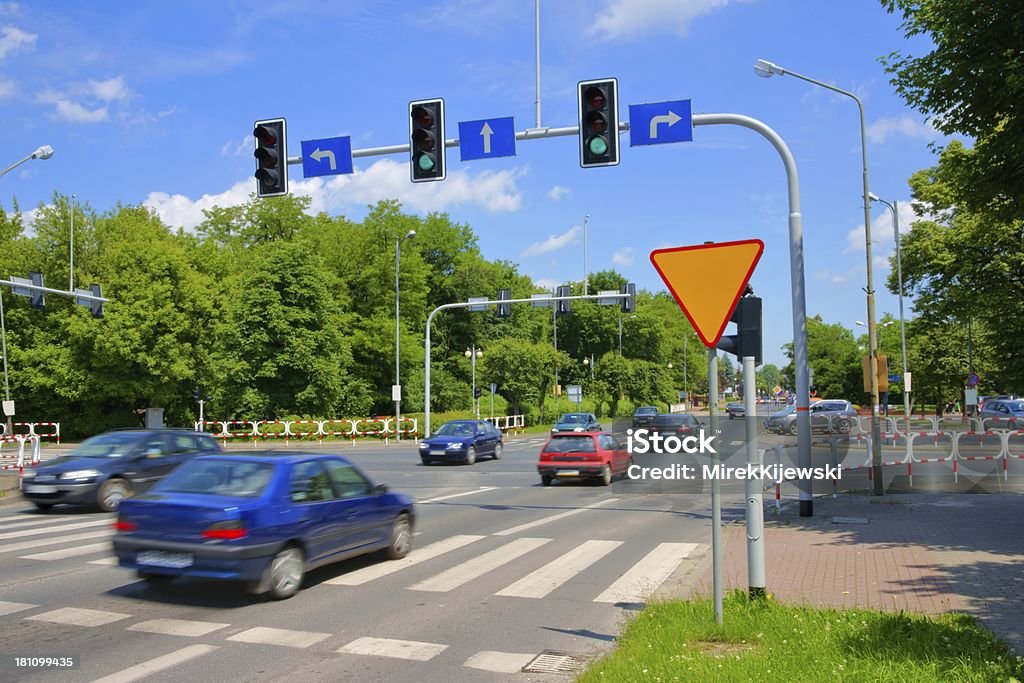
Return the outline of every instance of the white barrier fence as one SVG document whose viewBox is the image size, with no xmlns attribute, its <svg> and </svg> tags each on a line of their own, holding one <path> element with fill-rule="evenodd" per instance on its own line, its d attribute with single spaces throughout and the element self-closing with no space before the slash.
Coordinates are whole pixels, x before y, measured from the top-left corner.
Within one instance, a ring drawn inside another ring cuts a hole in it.
<svg viewBox="0 0 1024 683">
<path fill-rule="evenodd" d="M 6 434 L 6 424 L 0 421 L 0 438 L 14 438 L 19 436 L 32 437 L 36 437 L 40 439 L 55 439 L 56 445 L 60 445 L 60 422 L 16 422 L 12 423 L 12 434 Z M 28 427 L 27 431 L 23 430 L 19 433 L 19 427 Z M 45 431 L 37 431 L 37 429 L 45 429 Z"/>
<path fill-rule="evenodd" d="M 17 469 L 20 476 L 26 464 L 37 465 L 40 461 L 40 437 L 36 435 L 17 435 L 13 436 L 0 436 L 0 470 Z M 17 443 L 17 453 L 5 453 L 3 447 L 7 443 Z M 30 443 L 29 452 L 26 458 L 26 443 Z"/>
</svg>

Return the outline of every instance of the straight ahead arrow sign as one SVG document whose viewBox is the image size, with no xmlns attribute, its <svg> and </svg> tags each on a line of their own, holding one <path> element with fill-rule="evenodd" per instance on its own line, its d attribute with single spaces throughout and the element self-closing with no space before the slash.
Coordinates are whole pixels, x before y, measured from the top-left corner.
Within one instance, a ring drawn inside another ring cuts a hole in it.
<svg viewBox="0 0 1024 683">
<path fill-rule="evenodd" d="M 481 134 L 483 138 L 483 153 L 487 155 L 491 154 L 491 138 L 493 131 L 487 121 L 485 121 L 481 130 Z"/>
</svg>

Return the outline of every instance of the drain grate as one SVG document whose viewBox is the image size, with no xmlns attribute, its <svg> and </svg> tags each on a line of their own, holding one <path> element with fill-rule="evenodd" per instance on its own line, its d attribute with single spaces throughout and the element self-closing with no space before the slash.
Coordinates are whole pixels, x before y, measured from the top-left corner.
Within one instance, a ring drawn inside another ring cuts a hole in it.
<svg viewBox="0 0 1024 683">
<path fill-rule="evenodd" d="M 554 650 L 545 650 L 520 670 L 526 673 L 558 673 L 576 671 L 583 668 L 584 660 L 582 655 Z"/>
</svg>

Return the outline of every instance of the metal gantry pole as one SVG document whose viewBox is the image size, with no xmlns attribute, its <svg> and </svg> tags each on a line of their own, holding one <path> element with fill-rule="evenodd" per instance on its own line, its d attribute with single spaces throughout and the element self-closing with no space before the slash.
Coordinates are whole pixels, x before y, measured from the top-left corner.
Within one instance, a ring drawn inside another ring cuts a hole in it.
<svg viewBox="0 0 1024 683">
<path fill-rule="evenodd" d="M 723 623 L 723 553 L 721 533 L 721 507 L 720 478 L 716 476 L 711 479 L 712 517 L 713 598 L 715 621 L 720 627 Z M 710 429 L 716 441 L 719 434 L 718 415 L 718 365 L 717 348 L 708 348 L 708 366 L 709 388 L 708 405 L 710 413 Z M 716 452 L 710 454 L 711 466 L 716 469 L 721 463 L 720 455 Z"/>
<path fill-rule="evenodd" d="M 5 401 L 10 401 L 10 397 L 6 340 L 5 316 L 4 314 L 2 288 L 0 288 L 0 343 L 2 343 L 3 367 L 5 397 Z M 5 436 L 11 436 L 13 433 L 11 416 L 7 416 L 6 425 Z"/>
<path fill-rule="evenodd" d="M 898 292 L 898 301 L 900 324 L 904 398 L 904 413 L 906 421 L 906 428 L 909 433 L 910 427 L 910 392 L 908 388 L 908 375 L 904 313 L 903 294 L 903 286 L 901 260 L 899 223 L 898 216 L 898 202 L 894 200 L 892 209 L 895 246 L 897 260 Z"/>
<path fill-rule="evenodd" d="M 588 234 L 589 214 L 586 214 L 585 217 L 583 229 L 584 243 L 583 247 L 584 255 L 584 295 L 588 294 L 589 277 L 588 258 Z"/>
<path fill-rule="evenodd" d="M 541 70 L 540 47 L 540 0 L 535 0 L 535 59 L 536 79 L 535 122 L 537 130 L 541 128 Z"/>
<path fill-rule="evenodd" d="M 400 333 L 399 310 L 399 290 L 400 282 L 399 278 L 400 266 L 400 250 L 401 238 L 397 238 L 396 243 L 395 282 L 395 387 L 400 386 Z M 396 396 L 395 405 L 395 415 L 396 419 L 395 428 L 395 440 L 400 442 L 400 400 Z"/>
<path fill-rule="evenodd" d="M 744 480 L 746 504 L 746 532 L 749 594 L 751 598 L 763 598 L 766 594 L 766 583 L 763 511 L 763 490 L 761 481 L 752 477 Z M 743 376 L 746 453 L 747 464 L 755 468 L 761 465 L 757 434 L 755 357 L 746 356 L 741 359 Z"/>
<path fill-rule="evenodd" d="M 69 291 L 74 291 L 74 231 L 75 203 L 76 195 L 72 193 L 71 198 L 70 236 L 69 255 Z"/>
</svg>

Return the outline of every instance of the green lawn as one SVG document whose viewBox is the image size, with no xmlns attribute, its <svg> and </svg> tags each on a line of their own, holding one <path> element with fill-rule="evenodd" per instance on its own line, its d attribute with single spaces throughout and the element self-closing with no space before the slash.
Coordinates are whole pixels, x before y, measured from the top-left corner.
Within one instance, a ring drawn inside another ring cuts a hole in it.
<svg viewBox="0 0 1024 683">
<path fill-rule="evenodd" d="M 1006 646 L 964 614 L 934 617 L 855 610 L 827 610 L 787 606 L 768 600 L 750 602 L 741 591 L 727 597 L 724 607 L 724 627 L 714 625 L 712 601 L 654 603 L 629 622 L 615 652 L 595 663 L 578 679 L 581 683 L 651 681 L 852 681 L 906 683 L 1024 681 L 1024 660 L 1013 656 Z"/>
</svg>

